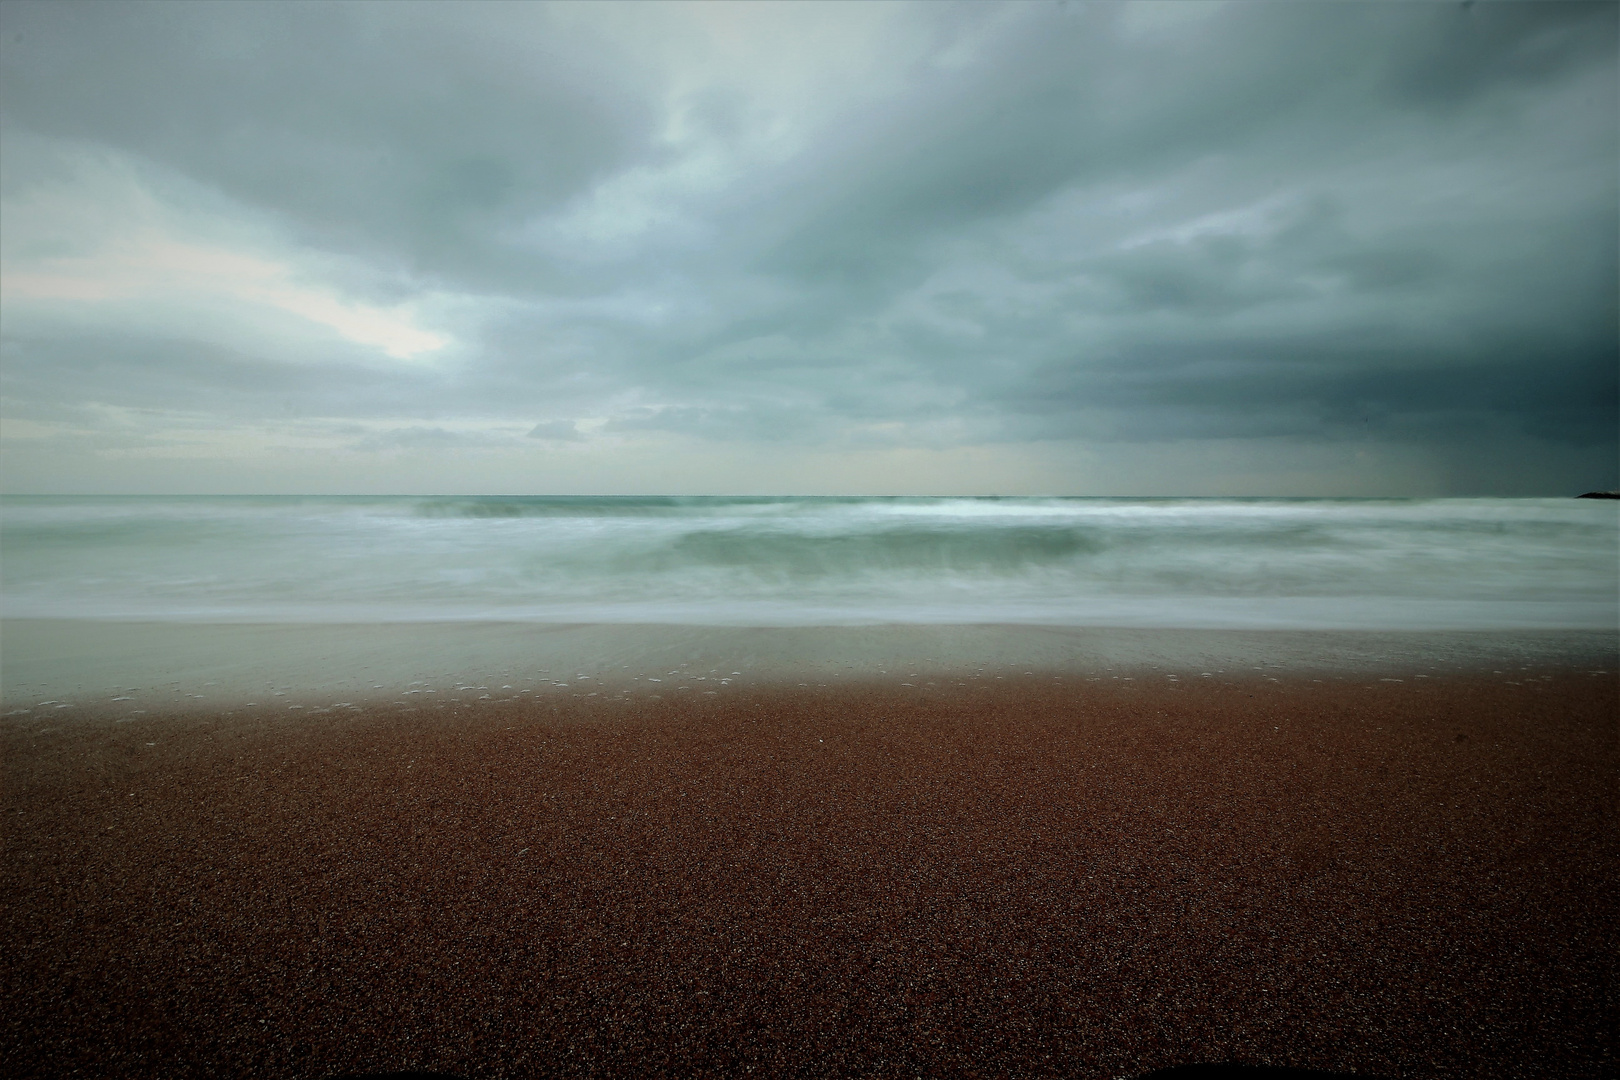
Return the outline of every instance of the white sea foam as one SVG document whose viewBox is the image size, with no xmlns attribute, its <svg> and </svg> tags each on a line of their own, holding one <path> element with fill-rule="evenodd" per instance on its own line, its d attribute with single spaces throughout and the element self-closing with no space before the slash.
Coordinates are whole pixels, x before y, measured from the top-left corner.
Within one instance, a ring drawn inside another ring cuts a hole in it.
<svg viewBox="0 0 1620 1080">
<path fill-rule="evenodd" d="M 1614 505 L 1568 499 L 1292 500 L 629 498 L 12 498 L 0 502 L 0 613 L 9 618 L 302 623 L 420 621 L 636 622 L 774 626 L 1011 623 L 1083 626 L 1395 629 L 1614 628 L 1620 620 L 1620 515 Z"/>
</svg>

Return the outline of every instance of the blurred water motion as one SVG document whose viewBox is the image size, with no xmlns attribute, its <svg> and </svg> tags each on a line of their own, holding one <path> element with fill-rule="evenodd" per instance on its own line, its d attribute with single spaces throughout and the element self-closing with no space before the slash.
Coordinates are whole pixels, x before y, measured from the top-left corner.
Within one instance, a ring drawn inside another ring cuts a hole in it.
<svg viewBox="0 0 1620 1080">
<path fill-rule="evenodd" d="M 1611 504 L 1561 499 L 1313 500 L 941 498 L 336 497 L 9 497 L 0 502 L 0 613 L 9 618 L 135 619 L 165 621 L 342 622 L 493 620 L 785 626 L 878 623 L 1027 623 L 1116 626 L 1389 629 L 1613 628 L 1620 619 L 1620 510 Z"/>
</svg>

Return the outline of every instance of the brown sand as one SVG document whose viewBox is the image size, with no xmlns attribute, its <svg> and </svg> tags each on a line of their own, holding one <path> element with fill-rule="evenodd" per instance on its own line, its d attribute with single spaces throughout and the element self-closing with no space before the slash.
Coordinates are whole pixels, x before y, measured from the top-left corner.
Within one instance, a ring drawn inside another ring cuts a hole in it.
<svg viewBox="0 0 1620 1080">
<path fill-rule="evenodd" d="M 1188 1062 L 1229 1059 L 1400 1076 L 1596 1076 L 1615 1073 L 1617 678 L 1570 670 L 1434 679 L 943 678 L 924 686 L 664 688 L 663 700 L 550 696 L 245 719 L 243 714 L 61 720 L 46 711 L 5 721 L 1 906 L 0 1071 L 9 1076 L 322 1076 L 425 1068 L 467 1076 L 703 1074 L 1112 1077 Z"/>
</svg>

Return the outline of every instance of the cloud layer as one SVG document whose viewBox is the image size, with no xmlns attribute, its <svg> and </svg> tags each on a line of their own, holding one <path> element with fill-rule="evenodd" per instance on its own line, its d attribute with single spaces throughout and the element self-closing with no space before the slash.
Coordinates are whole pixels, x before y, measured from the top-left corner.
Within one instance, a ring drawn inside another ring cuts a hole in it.
<svg viewBox="0 0 1620 1080">
<path fill-rule="evenodd" d="M 1300 5 L 1130 4 L 731 5 L 23 4 L 0 11 L 0 266 L 3 475 L 7 490 L 804 491 L 1345 494 L 1571 493 L 1618 480 L 1617 9 L 1613 4 Z"/>
</svg>

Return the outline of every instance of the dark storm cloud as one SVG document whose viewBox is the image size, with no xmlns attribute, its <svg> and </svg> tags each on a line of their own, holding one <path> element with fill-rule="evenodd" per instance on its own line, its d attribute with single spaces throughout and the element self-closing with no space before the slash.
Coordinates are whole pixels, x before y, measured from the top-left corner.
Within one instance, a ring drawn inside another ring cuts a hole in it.
<svg viewBox="0 0 1620 1080">
<path fill-rule="evenodd" d="M 809 203 L 834 202 L 775 251 L 775 264 L 810 274 L 846 275 L 910 248 L 917 238 L 1024 209 L 1061 188 L 1125 177 L 1140 181 L 1208 154 L 1255 154 L 1254 172 L 1284 181 L 1315 152 L 1338 156 L 1383 149 L 1408 126 L 1399 112 L 1410 105 L 1453 114 L 1475 99 L 1556 79 L 1574 68 L 1613 60 L 1614 9 L 1600 4 L 1415 5 L 1399 12 L 1383 5 L 1252 5 L 1238 6 L 1199 30 L 1195 41 L 1124 49 L 1110 31 L 1120 12 L 1116 7 L 1074 5 L 1045 13 L 993 45 L 987 61 L 965 76 L 943 72 L 859 135 L 861 141 L 812 174 L 802 194 Z"/>
<path fill-rule="evenodd" d="M 1602 3 L 1465 3 L 1431 6 L 1392 49 L 1387 69 L 1390 86 L 1398 97 L 1430 107 L 1449 108 L 1497 86 L 1531 86 L 1558 78 L 1574 65 L 1613 59 L 1615 5 Z"/>
<path fill-rule="evenodd" d="M 1601 5 L 1445 7 L 1254 5 L 1239 10 L 1135 69 L 1104 31 L 1112 11 L 1036 19 L 971 76 L 916 95 L 795 180 L 791 199 L 766 200 L 760 213 L 803 222 L 760 246 L 755 271 L 789 279 L 815 301 L 779 317 L 803 341 L 873 316 L 937 269 L 943 245 L 1015 217 L 1056 192 L 1117 182 L 1148 184 L 1210 157 L 1232 158 L 1220 196 L 1239 204 L 1294 189 L 1303 204 L 1281 228 L 1259 239 L 1229 233 L 1158 241 L 1025 270 L 1025 285 L 1054 284 L 1071 293 L 1067 310 L 1055 304 L 1011 320 L 968 319 L 977 334 L 954 344 L 924 332 L 916 363 L 948 370 L 971 391 L 988 391 L 1004 404 L 1036 415 L 1064 405 L 1119 409 L 1103 429 L 1122 439 L 1264 433 L 1333 434 L 1311 425 L 1344 412 L 1427 416 L 1409 435 L 1496 418 L 1529 432 L 1613 445 L 1614 267 L 1612 84 L 1615 9 Z M 1588 181 L 1568 203 L 1561 178 L 1538 194 L 1546 145 L 1527 132 L 1539 90 L 1596 68 L 1604 75 L 1550 141 Z M 1270 311 L 1280 324 L 1261 352 L 1288 360 L 1219 365 L 1194 376 L 1164 357 L 1190 332 L 1222 352 L 1231 317 Z M 1047 349 L 1066 344 L 1060 318 L 1079 308 L 1118 317 L 1075 348 L 1072 400 L 1051 400 Z M 1397 181 L 1377 199 L 1334 194 L 1341 177 L 1385 160 Z M 1424 188 L 1426 171 L 1449 165 L 1466 176 L 1451 208 Z M 1527 392 L 1545 371 L 1570 397 Z M 1196 423 L 1175 405 L 1191 397 L 1202 406 Z M 1468 333 L 1491 344 L 1459 349 L 1456 336 Z M 1345 344 L 1358 338 L 1386 339 L 1358 353 Z M 868 336 L 861 344 L 878 353 L 895 343 Z M 1141 316 L 1182 317 L 1170 328 Z M 1440 201 L 1428 214 L 1401 206 Z M 981 374 L 999 362 L 1011 373 Z"/>
<path fill-rule="evenodd" d="M 1471 434 L 1499 434 L 1504 423 L 1538 439 L 1584 447 L 1611 445 L 1615 435 L 1615 403 L 1620 393 L 1620 357 L 1599 343 L 1584 353 L 1576 346 L 1549 350 L 1545 342 L 1511 339 L 1465 354 L 1413 356 L 1396 345 L 1351 339 L 1335 342 L 1312 340 L 1213 343 L 1153 348 L 1122 356 L 1093 373 L 1054 365 L 1021 387 L 1014 407 L 1023 414 L 1048 416 L 1050 434 L 1087 434 L 1098 413 L 1115 423 L 1124 416 L 1185 437 L 1235 436 L 1312 436 L 1325 439 L 1396 435 L 1411 440 L 1467 438 Z"/>
<path fill-rule="evenodd" d="M 437 324 L 459 344 L 434 363 L 367 365 L 348 352 L 187 339 L 176 330 L 7 331 L 5 415 L 42 418 L 94 404 L 212 411 L 223 417 L 416 418 L 389 430 L 433 433 L 443 418 L 519 423 L 539 445 L 660 432 L 736 445 L 837 446 L 1271 439 L 1284 447 L 1388 439 L 1462 463 L 1506 439 L 1573 452 L 1611 484 L 1617 449 L 1617 11 L 1615 4 L 924 5 L 876 9 L 863 77 L 832 76 L 836 51 L 742 16 L 786 20 L 812 12 L 856 26 L 856 9 L 365 5 L 10 5 L 4 6 L 0 99 L 10 189 L 47 191 L 64 148 L 121 153 L 161 200 L 189 184 L 342 262 L 328 277 L 381 304 L 441 292 L 473 314 Z M 726 62 L 692 51 L 709 23 L 750 44 Z M 1555 491 L 1578 481 L 1550 471 L 1535 482 Z"/>
</svg>

